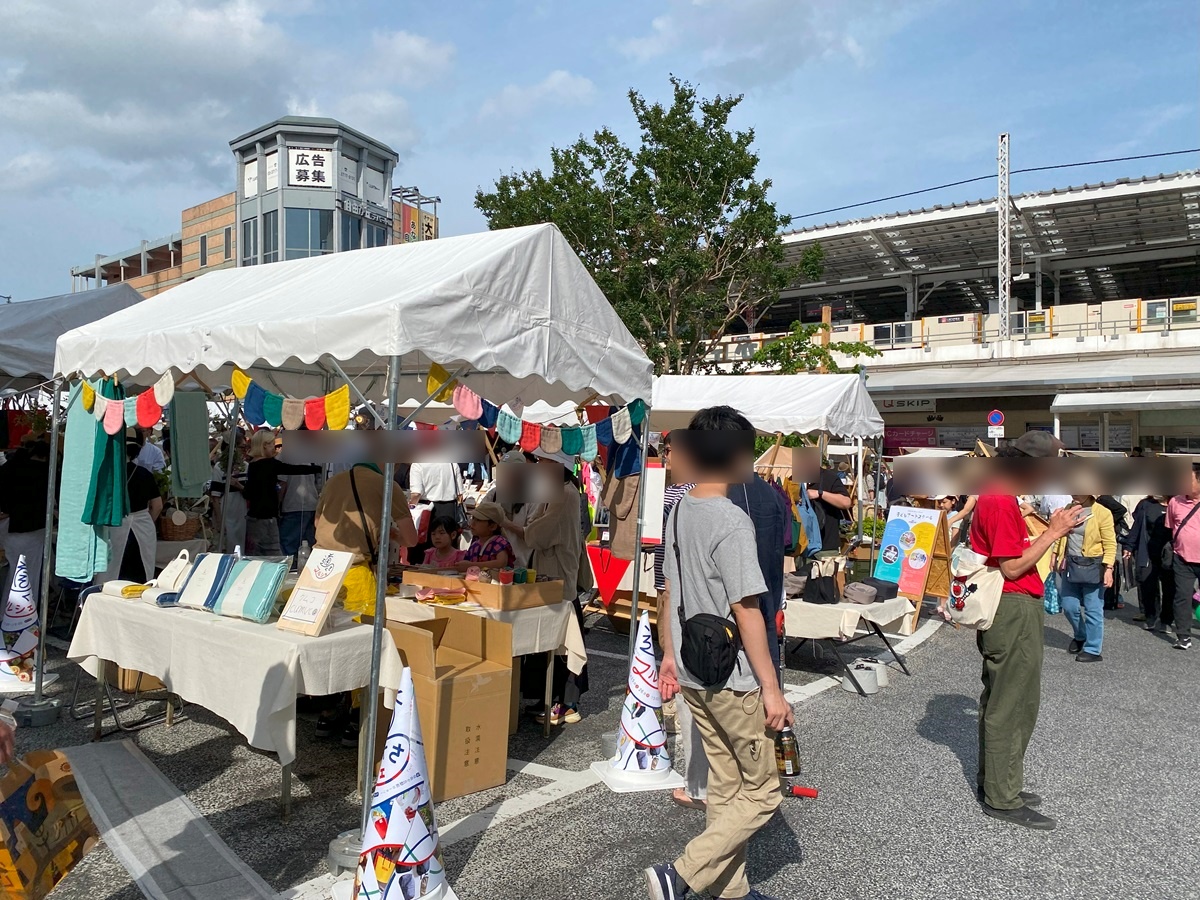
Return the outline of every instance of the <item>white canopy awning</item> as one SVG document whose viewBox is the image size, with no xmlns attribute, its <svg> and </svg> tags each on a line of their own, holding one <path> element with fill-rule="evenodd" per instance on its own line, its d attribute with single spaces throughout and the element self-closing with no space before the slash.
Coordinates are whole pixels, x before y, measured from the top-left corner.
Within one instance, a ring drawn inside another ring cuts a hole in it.
<svg viewBox="0 0 1200 900">
<path fill-rule="evenodd" d="M 50 380 L 54 374 L 55 343 L 61 335 L 116 312 L 138 304 L 145 298 L 133 288 L 123 283 L 92 290 L 15 303 L 0 304 L 0 376 L 16 379 L 33 378 L 40 382 Z"/>
<path fill-rule="evenodd" d="M 1051 411 L 1058 413 L 1073 413 L 1160 409 L 1200 409 L 1200 389 L 1160 389 L 1154 390 L 1090 392 L 1086 393 L 1068 393 L 1056 395 L 1051 405 Z"/>
<path fill-rule="evenodd" d="M 338 360 L 349 376 L 382 373 L 388 357 L 401 357 L 401 396 L 425 395 L 419 388 L 432 361 L 451 371 L 468 366 L 459 380 L 495 403 L 519 396 L 556 402 L 591 395 L 616 402 L 650 398 L 653 366 L 555 225 L 538 225 L 472 235 L 333 254 L 316 258 L 212 272 L 140 304 L 63 335 L 58 341 L 54 370 L 62 374 L 116 374 L 146 385 L 168 370 L 196 373 L 214 387 L 228 384 L 229 367 L 238 366 L 271 389 L 298 396 L 319 394 L 339 383 L 327 360 Z"/>
<path fill-rule="evenodd" d="M 667 430 L 686 427 L 695 411 L 711 406 L 727 405 L 739 410 L 761 431 L 804 434 L 822 432 L 843 437 L 872 437 L 882 435 L 884 424 L 860 377 L 852 374 L 838 375 L 803 374 L 799 375 L 715 375 L 663 376 L 655 379 L 650 419 L 653 430 Z"/>
</svg>

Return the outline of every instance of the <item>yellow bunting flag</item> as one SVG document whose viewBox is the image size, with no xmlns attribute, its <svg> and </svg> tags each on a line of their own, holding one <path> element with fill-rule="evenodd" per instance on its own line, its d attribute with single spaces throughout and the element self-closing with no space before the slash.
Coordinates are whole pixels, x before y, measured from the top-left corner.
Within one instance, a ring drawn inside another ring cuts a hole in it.
<svg viewBox="0 0 1200 900">
<path fill-rule="evenodd" d="M 92 413 L 96 394 L 94 388 L 88 383 L 85 380 L 82 385 L 81 398 L 83 408 L 88 412 Z"/>
<path fill-rule="evenodd" d="M 231 381 L 231 385 L 234 395 L 239 399 L 244 399 L 251 380 L 248 376 L 239 369 L 235 369 L 232 375 Z"/>
<path fill-rule="evenodd" d="M 427 394 L 437 394 L 434 398 L 437 402 L 444 403 L 450 402 L 456 382 L 451 381 L 450 373 L 437 363 L 432 363 L 427 377 L 426 386 Z"/>
<path fill-rule="evenodd" d="M 343 430 L 349 422 L 350 404 L 350 393 L 348 384 L 343 386 L 325 396 L 326 422 L 330 430 Z"/>
</svg>

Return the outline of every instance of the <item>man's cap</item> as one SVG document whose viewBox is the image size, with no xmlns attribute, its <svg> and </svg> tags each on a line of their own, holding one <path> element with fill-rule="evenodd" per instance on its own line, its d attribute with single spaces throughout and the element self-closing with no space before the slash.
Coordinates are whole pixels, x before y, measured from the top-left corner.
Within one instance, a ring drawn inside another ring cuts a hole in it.
<svg viewBox="0 0 1200 900">
<path fill-rule="evenodd" d="M 1066 449 L 1066 445 L 1052 434 L 1046 431 L 1035 430 L 1027 432 L 1015 441 L 1013 446 L 1026 456 L 1038 458 L 1048 458 L 1057 457 L 1061 451 Z"/>
<path fill-rule="evenodd" d="M 505 521 L 505 514 L 503 508 L 497 503 L 490 501 L 482 501 L 477 504 L 472 512 L 472 518 L 482 521 L 485 521 L 500 525 Z"/>
</svg>

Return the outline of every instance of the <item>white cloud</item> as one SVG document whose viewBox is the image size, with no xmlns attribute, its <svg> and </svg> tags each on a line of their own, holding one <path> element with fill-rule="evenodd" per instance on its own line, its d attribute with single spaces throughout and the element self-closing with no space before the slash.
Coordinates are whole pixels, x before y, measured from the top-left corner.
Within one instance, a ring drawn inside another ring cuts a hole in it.
<svg viewBox="0 0 1200 900">
<path fill-rule="evenodd" d="M 373 35 L 372 42 L 381 71 L 393 72 L 401 84 L 417 87 L 436 82 L 450 71 L 455 55 L 455 48 L 452 44 L 436 42 L 428 38 L 405 31 L 377 32 Z"/>
<path fill-rule="evenodd" d="M 480 119 L 492 121 L 521 119 L 540 109 L 551 107 L 557 108 L 578 106 L 590 103 L 595 96 L 595 86 L 588 78 L 572 74 L 564 70 L 555 70 L 538 83 L 524 86 L 510 84 L 484 102 L 479 113 Z"/>
<path fill-rule="evenodd" d="M 870 45 L 904 26 L 921 9 L 941 0 L 742 0 L 739 4 L 706 0 L 668 0 L 669 11 L 651 20 L 647 33 L 619 42 L 618 51 L 640 64 L 674 55 L 701 62 L 701 74 L 713 74 L 740 89 L 781 80 L 811 61 L 845 56 L 859 66 L 868 63 Z"/>
<path fill-rule="evenodd" d="M 9 192 L 135 181 L 141 191 L 181 181 L 228 189 L 232 162 L 226 144 L 231 138 L 286 113 L 330 115 L 405 150 L 417 140 L 405 97 L 388 89 L 390 80 L 403 88 L 448 72 L 455 49 L 408 32 L 377 33 L 376 53 L 392 58 L 371 91 L 344 95 L 339 73 L 361 70 L 363 59 L 296 39 L 287 31 L 288 17 L 311 11 L 310 3 L 285 4 L 277 0 L 107 0 L 100 16 L 93 0 L 0 0 L 0 133 L 15 136 L 30 158 L 20 165 L 9 161 L 0 191 Z M 37 174 L 39 167 L 57 168 L 58 176 L 48 181 Z"/>
</svg>

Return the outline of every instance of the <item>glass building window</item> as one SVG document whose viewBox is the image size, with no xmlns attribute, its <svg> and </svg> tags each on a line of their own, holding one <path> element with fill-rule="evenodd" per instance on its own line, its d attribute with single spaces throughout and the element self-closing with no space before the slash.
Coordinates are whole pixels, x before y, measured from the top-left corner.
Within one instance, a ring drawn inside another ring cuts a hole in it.
<svg viewBox="0 0 1200 900">
<path fill-rule="evenodd" d="M 223 257 L 226 261 L 232 259 L 233 249 L 233 226 L 229 226 L 224 229 L 223 240 L 224 244 Z"/>
<path fill-rule="evenodd" d="M 250 219 L 242 221 L 241 262 L 243 266 L 255 265 L 258 261 L 257 247 L 258 243 L 257 219 Z"/>
<path fill-rule="evenodd" d="M 360 249 L 363 245 L 362 240 L 363 223 L 361 219 L 350 215 L 343 214 L 341 218 L 341 251 Z"/>
<path fill-rule="evenodd" d="M 373 248 L 387 245 L 387 230 L 386 226 L 370 223 L 365 223 L 364 232 L 364 246 Z"/>
<path fill-rule="evenodd" d="M 199 263 L 201 267 L 207 266 L 208 262 L 208 240 L 207 235 L 201 235 L 199 239 Z"/>
<path fill-rule="evenodd" d="M 270 210 L 263 213 L 263 264 L 279 261 L 279 216 L 277 210 Z"/>
<path fill-rule="evenodd" d="M 285 258 L 289 260 L 317 256 L 332 252 L 333 248 L 333 211 L 287 208 L 285 212 L 286 237 Z"/>
</svg>

